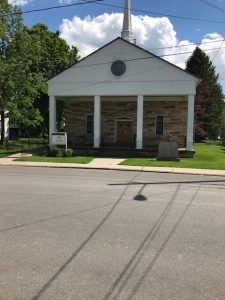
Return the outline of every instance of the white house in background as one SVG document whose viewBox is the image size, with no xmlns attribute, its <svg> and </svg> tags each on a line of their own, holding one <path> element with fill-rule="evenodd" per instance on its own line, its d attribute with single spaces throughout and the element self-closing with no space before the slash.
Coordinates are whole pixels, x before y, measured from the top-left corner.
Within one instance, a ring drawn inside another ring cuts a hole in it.
<svg viewBox="0 0 225 300">
<path fill-rule="evenodd" d="M 5 119 L 5 125 L 4 123 L 5 131 L 5 137 L 8 138 L 9 136 L 9 119 L 7 116 Z M 0 117 L 0 141 L 1 139 L 1 134 L 2 130 L 1 125 L 1 114 Z"/>
<path fill-rule="evenodd" d="M 101 149 L 101 147 L 110 147 L 116 151 L 117 147 L 132 148 L 138 151 L 148 149 L 169 137 L 176 142 L 180 148 L 186 148 L 187 152 L 192 152 L 193 140 L 194 108 L 194 97 L 199 79 L 185 71 L 136 45 L 133 35 L 131 24 L 130 1 L 125 0 L 125 8 L 123 30 L 121 38 L 117 38 L 83 59 L 71 67 L 48 81 L 49 105 L 50 112 L 49 123 L 49 135 L 56 131 L 56 100 L 64 101 L 65 117 L 65 130 L 68 136 L 68 144 L 72 146 L 88 146 L 94 149 Z"/>
</svg>

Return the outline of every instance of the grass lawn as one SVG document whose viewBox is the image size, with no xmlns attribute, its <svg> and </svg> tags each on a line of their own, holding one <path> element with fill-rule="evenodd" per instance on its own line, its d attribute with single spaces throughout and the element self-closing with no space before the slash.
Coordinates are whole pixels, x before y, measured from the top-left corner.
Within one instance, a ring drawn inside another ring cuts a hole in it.
<svg viewBox="0 0 225 300">
<path fill-rule="evenodd" d="M 40 140 L 36 139 L 35 141 L 29 141 L 24 139 L 23 141 L 15 142 L 15 144 L 12 140 L 12 142 L 5 145 L 0 145 L 0 158 L 3 157 L 9 156 L 11 154 L 28 150 L 33 150 L 41 147 L 45 145 L 45 143 Z"/>
<path fill-rule="evenodd" d="M 56 157 L 38 156 L 28 156 L 30 157 L 26 157 L 18 158 L 17 161 L 23 161 L 40 162 L 44 162 L 63 163 L 74 163 L 83 164 L 87 164 L 92 161 L 94 157 L 77 156 L 69 157 Z"/>
<path fill-rule="evenodd" d="M 20 145 L 11 145 L 7 146 L 3 145 L 0 145 L 0 158 L 8 156 L 14 153 L 21 152 L 28 150 L 33 150 L 38 148 L 42 146 L 39 144 L 23 144 L 22 146 Z"/>
<path fill-rule="evenodd" d="M 225 147 L 220 143 L 212 143 L 209 142 L 205 143 L 197 143 L 194 145 L 194 149 L 196 152 L 194 158 L 184 158 L 179 161 L 181 162 L 158 161 L 154 158 L 130 158 L 120 164 L 122 165 L 140 166 L 159 167 L 170 167 L 187 168 L 208 169 L 212 169 L 225 170 Z"/>
<path fill-rule="evenodd" d="M 0 157 L 4 157 L 10 155 L 12 153 L 18 152 L 21 151 L 21 146 L 19 145 L 14 145 L 10 146 L 0 145 Z"/>
</svg>

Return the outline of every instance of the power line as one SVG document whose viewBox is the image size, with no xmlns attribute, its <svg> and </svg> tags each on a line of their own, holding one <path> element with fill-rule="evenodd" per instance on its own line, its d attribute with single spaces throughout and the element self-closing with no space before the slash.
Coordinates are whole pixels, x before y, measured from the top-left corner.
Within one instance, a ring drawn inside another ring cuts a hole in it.
<svg viewBox="0 0 225 300">
<path fill-rule="evenodd" d="M 221 21 L 213 20 L 202 19 L 190 17 L 181 16 L 168 14 L 156 12 L 143 10 L 137 9 L 131 9 L 131 11 L 142 13 L 155 15 L 160 16 L 166 16 L 166 17 L 182 19 L 193 21 L 207 22 L 214 23 L 224 24 L 225 22 L 225 21 Z M 97 2 L 94 4 L 103 5 L 105 6 L 117 8 L 124 9 L 124 7 L 116 5 L 99 2 Z"/>
<path fill-rule="evenodd" d="M 101 2 L 104 0 L 92 0 L 86 1 L 82 0 L 83 2 L 74 3 L 57 6 L 53 6 L 45 8 L 35 9 L 24 11 L 20 11 L 12 13 L 15 14 L 26 14 L 52 10 L 76 6 L 80 5 L 91 4 L 103 5 L 108 7 L 112 7 L 122 9 L 125 7 L 116 5 Z M 225 21 L 221 21 L 204 19 L 190 17 L 175 15 L 168 14 L 157 12 L 143 10 L 137 9 L 131 9 L 131 11 L 136 12 L 154 15 L 159 16 L 168 17 L 172 18 L 183 19 L 191 21 L 196 21 L 214 23 L 221 24 L 225 24 Z M 4 14 L 3 16 L 12 15 L 10 14 Z"/>
<path fill-rule="evenodd" d="M 211 41 L 205 42 L 199 42 L 191 43 L 180 45 L 170 46 L 166 47 L 150 48 L 149 51 L 159 50 L 168 49 L 178 48 L 190 46 L 200 45 L 204 44 L 208 44 L 213 43 L 220 42 L 224 41 L 224 39 L 220 39 L 218 40 Z"/>
<path fill-rule="evenodd" d="M 141 57 L 130 59 L 124 59 L 125 62 L 135 61 L 142 60 L 152 59 L 156 58 L 160 58 L 174 56 L 189 54 L 193 53 L 193 51 L 186 51 L 188 52 L 183 52 L 175 53 L 160 55 L 156 55 L 145 57 Z M 74 65 L 71 66 L 71 68 L 80 68 L 92 66 L 106 65 L 107 64 L 113 63 L 113 61 L 108 61 L 108 62 L 92 64 L 80 65 L 81 66 L 77 65 L 81 61 L 86 58 L 85 57 L 79 61 Z M 221 48 L 221 47 L 219 48 L 214 48 L 203 50 L 206 51 L 214 51 L 220 49 L 225 49 L 225 47 Z"/>
<path fill-rule="evenodd" d="M 45 11 L 47 11 L 51 10 L 64 8 L 76 6 L 89 4 L 91 3 L 95 3 L 103 1 L 104 0 L 86 0 L 88 1 L 80 0 L 83 2 L 80 2 L 68 4 L 57 6 L 52 6 L 44 8 L 28 10 L 24 11 L 20 11 L 20 10 L 16 12 L 12 13 L 5 14 L 2 16 L 4 16 L 13 15 L 11 14 L 19 15 L 33 13 Z"/>
<path fill-rule="evenodd" d="M 213 58 L 212 61 L 213 62 L 216 57 L 217 56 L 219 52 L 222 47 L 223 44 L 225 40 L 224 38 L 221 44 Z"/>
<path fill-rule="evenodd" d="M 129 62 L 134 61 L 151 59 L 158 58 L 169 57 L 173 56 L 184 55 L 193 53 L 193 51 L 185 51 L 187 52 L 182 52 L 167 54 L 160 55 L 156 55 L 145 57 L 140 57 L 129 59 L 124 59 L 125 62 Z M 105 65 L 113 63 L 113 61 L 104 62 L 98 63 L 89 64 L 81 65 L 76 65 L 84 59 L 86 58 L 84 56 L 84 58 L 77 62 L 71 66 L 67 67 L 70 68 L 80 68 L 96 66 Z M 221 47 L 221 46 L 218 48 L 214 48 L 203 50 L 209 52 L 210 51 L 212 52 L 217 50 L 217 51 L 221 49 L 225 49 L 225 47 Z M 33 64 L 35 65 L 39 65 L 48 63 L 50 61 L 47 59 Z M 57 59 L 53 61 L 56 62 L 63 62 L 63 60 L 59 59 Z M 20 64 L 15 64 L 15 66 L 18 65 Z M 91 52 L 90 56 L 92 54 Z M 22 61 L 21 63 L 23 63 Z M 10 64 L 10 61 L 9 62 Z"/>
<path fill-rule="evenodd" d="M 199 0 L 199 1 L 212 8 L 213 8 L 218 11 L 224 14 L 225 14 L 225 10 L 221 7 L 210 2 L 206 0 Z"/>
</svg>

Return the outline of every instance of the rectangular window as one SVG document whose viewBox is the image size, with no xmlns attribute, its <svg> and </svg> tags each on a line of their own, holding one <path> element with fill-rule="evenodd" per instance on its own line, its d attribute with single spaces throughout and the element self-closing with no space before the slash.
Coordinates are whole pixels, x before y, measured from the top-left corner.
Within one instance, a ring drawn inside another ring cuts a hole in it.
<svg viewBox="0 0 225 300">
<path fill-rule="evenodd" d="M 159 135 L 163 135 L 164 131 L 164 117 L 162 115 L 158 115 L 157 117 L 156 115 L 156 134 Z"/>
<path fill-rule="evenodd" d="M 89 134 L 93 134 L 94 128 L 94 122 L 93 115 L 87 115 L 87 133 Z"/>
</svg>

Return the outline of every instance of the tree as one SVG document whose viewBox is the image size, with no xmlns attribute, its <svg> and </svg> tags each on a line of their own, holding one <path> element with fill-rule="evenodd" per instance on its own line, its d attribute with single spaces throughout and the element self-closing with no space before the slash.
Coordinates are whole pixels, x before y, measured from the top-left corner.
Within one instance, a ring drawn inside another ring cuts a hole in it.
<svg viewBox="0 0 225 300">
<path fill-rule="evenodd" d="M 222 88 L 218 81 L 219 77 L 215 70 L 215 67 L 209 57 L 204 51 L 197 47 L 191 56 L 188 60 L 186 64 L 186 70 L 202 79 L 196 90 L 195 103 L 195 140 L 197 141 L 207 136 L 208 137 L 214 139 L 221 133 L 222 125 L 223 97 Z"/>
<path fill-rule="evenodd" d="M 48 132 L 48 101 L 47 86 L 46 81 L 57 74 L 69 67 L 78 61 L 78 49 L 75 47 L 69 47 L 69 46 L 64 39 L 60 38 L 59 32 L 50 32 L 47 26 L 41 23 L 36 23 L 32 28 L 26 28 L 27 33 L 38 43 L 38 59 L 33 65 L 33 72 L 39 73 L 43 78 L 43 85 L 40 87 L 38 96 L 35 99 L 35 107 L 38 108 L 43 118 L 43 122 L 42 122 L 40 127 L 40 131 L 44 132 Z M 62 127 L 63 119 L 63 103 L 59 101 L 57 103 L 57 117 L 58 131 Z"/>
<path fill-rule="evenodd" d="M 11 88 L 12 86 L 12 82 L 10 78 L 11 70 L 11 64 L 8 63 L 8 56 L 7 51 L 10 43 L 15 34 L 21 30 L 23 26 L 21 17 L 20 10 L 13 6 L 9 4 L 7 0 L 1 0 L 0 7 L 0 104 L 1 126 L 1 143 L 3 143 L 5 138 L 5 118 L 8 108 L 8 101 L 13 98 L 13 93 Z"/>
<path fill-rule="evenodd" d="M 7 56 L 7 61 L 10 66 L 10 72 L 8 76 L 8 80 L 11 84 L 12 97 L 7 101 L 7 107 L 10 113 L 10 116 L 15 118 L 18 124 L 22 127 L 26 127 L 35 128 L 43 121 L 39 111 L 34 105 L 34 100 L 39 94 L 39 90 L 43 88 L 44 84 L 44 80 L 42 74 L 33 70 L 33 65 L 39 61 L 38 52 L 38 43 L 33 37 L 28 34 L 24 27 L 21 31 L 16 33 L 9 44 L 6 52 Z"/>
<path fill-rule="evenodd" d="M 5 117 L 15 118 L 20 127 L 27 126 L 34 128 L 38 126 L 42 122 L 42 118 L 38 109 L 34 105 L 34 101 L 38 94 L 38 90 L 43 87 L 43 78 L 41 74 L 33 70 L 33 65 L 39 60 L 38 55 L 38 43 L 34 38 L 28 34 L 23 24 L 20 10 L 8 4 L 8 2 L 4 0 L 1 4 L 1 34 L 0 36 L 1 46 L 0 65 L 1 63 L 0 84 L 0 105 L 2 130 L 1 133 L 1 143 L 4 143 L 5 137 L 4 123 Z"/>
<path fill-rule="evenodd" d="M 65 40 L 61 39 L 58 32 L 54 33 L 49 31 L 47 26 L 38 23 L 31 28 L 25 27 L 23 24 L 20 10 L 8 4 L 8 1 L 4 0 L 0 5 L 0 43 L 0 108 L 2 128 L 1 135 L 1 142 L 4 143 L 4 120 L 7 114 L 14 118 L 19 126 L 38 130 L 46 133 L 48 128 L 48 109 L 47 80 L 74 63 L 78 60 L 78 51 L 76 47 L 70 48 Z M 62 103 L 58 103 L 58 124 L 62 123 L 63 115 L 63 107 Z"/>
</svg>

